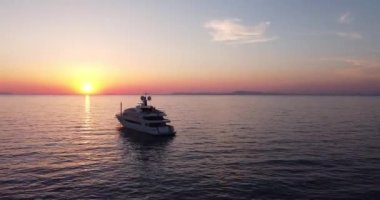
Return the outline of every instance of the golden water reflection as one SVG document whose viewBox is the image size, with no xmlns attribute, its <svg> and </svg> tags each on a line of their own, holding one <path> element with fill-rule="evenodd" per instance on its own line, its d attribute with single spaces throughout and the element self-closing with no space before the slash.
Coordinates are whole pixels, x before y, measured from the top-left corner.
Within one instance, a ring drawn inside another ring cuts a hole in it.
<svg viewBox="0 0 380 200">
<path fill-rule="evenodd" d="M 89 95 L 86 95 L 85 98 L 85 111 L 86 113 L 90 113 L 91 107 L 91 100 Z"/>
<path fill-rule="evenodd" d="M 91 122 L 92 118 L 91 117 L 91 99 L 90 95 L 86 95 L 85 97 L 84 108 L 84 115 L 83 119 L 82 126 L 84 130 L 91 130 Z"/>
</svg>

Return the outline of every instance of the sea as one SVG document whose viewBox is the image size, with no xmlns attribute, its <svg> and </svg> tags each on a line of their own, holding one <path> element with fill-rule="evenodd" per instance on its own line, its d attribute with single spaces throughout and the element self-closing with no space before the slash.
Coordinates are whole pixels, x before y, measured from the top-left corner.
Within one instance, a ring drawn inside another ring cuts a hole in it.
<svg viewBox="0 0 380 200">
<path fill-rule="evenodd" d="M 126 107 L 134 107 L 139 101 L 139 96 L 94 95 L 90 96 L 72 95 L 1 95 L 0 100 L 0 199 L 171 199 L 176 200 L 197 199 L 380 199 L 380 96 L 328 96 L 204 95 L 154 95 L 151 103 L 166 112 L 176 130 L 176 137 L 154 137 L 130 130 L 122 129 L 114 115 L 120 112 L 120 102 Z"/>
</svg>

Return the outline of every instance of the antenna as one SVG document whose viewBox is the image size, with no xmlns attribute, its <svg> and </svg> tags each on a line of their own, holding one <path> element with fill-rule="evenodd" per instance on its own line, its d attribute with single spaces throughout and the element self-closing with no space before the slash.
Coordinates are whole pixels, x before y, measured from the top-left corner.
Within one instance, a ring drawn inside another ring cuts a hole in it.
<svg viewBox="0 0 380 200">
<path fill-rule="evenodd" d="M 120 116 L 122 116 L 122 102 L 120 102 Z"/>
</svg>

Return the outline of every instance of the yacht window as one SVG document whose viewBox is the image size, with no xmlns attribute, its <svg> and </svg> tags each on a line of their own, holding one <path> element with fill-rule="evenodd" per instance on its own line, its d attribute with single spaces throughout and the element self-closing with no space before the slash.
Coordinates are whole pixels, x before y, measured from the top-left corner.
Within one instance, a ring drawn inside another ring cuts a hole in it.
<svg viewBox="0 0 380 200">
<path fill-rule="evenodd" d="M 136 124 L 140 124 L 142 123 L 131 120 L 125 119 L 125 121 Z"/>
<path fill-rule="evenodd" d="M 144 119 L 149 120 L 161 120 L 165 119 L 161 116 L 146 116 L 148 117 L 144 117 Z"/>
<path fill-rule="evenodd" d="M 150 127 L 161 127 L 166 126 L 166 123 L 152 123 L 147 125 Z"/>
</svg>

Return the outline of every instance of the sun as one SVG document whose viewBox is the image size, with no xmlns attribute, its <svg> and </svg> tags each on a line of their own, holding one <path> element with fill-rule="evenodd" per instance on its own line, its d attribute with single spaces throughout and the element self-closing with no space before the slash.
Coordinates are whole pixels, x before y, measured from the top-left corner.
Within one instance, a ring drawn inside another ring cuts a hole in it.
<svg viewBox="0 0 380 200">
<path fill-rule="evenodd" d="M 88 94 L 90 94 L 93 90 L 92 84 L 90 83 L 85 83 L 82 85 L 82 89 L 83 93 Z"/>
</svg>

